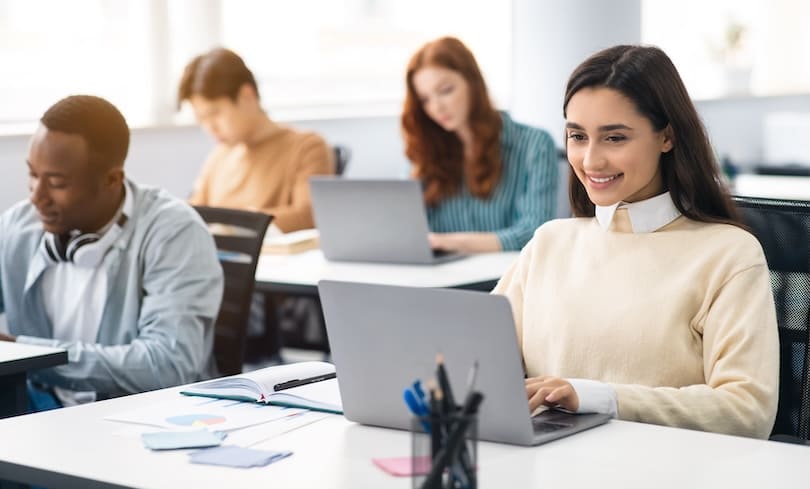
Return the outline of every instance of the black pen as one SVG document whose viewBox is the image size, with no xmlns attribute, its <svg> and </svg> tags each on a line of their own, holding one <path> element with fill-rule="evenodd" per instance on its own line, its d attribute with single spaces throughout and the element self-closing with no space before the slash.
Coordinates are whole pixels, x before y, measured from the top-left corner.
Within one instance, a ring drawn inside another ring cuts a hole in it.
<svg viewBox="0 0 810 489">
<path fill-rule="evenodd" d="M 444 364 L 444 357 L 442 353 L 437 353 L 436 358 L 437 370 L 436 374 L 438 383 L 443 392 L 444 398 L 444 415 L 452 415 L 457 409 L 447 373 Z"/>
<path fill-rule="evenodd" d="M 434 488 L 441 487 L 441 480 L 445 469 L 449 467 L 453 461 L 453 456 L 457 454 L 460 449 L 465 446 L 465 436 L 471 420 L 471 416 L 477 415 L 478 409 L 484 397 L 480 392 L 473 392 L 468 396 L 462 411 L 463 418 L 457 423 L 453 430 L 449 435 L 439 453 L 432 461 L 431 471 L 423 482 L 422 488 Z M 464 468 L 469 481 L 473 480 L 476 476 L 473 471 L 476 467 Z"/>
<path fill-rule="evenodd" d="M 436 383 L 431 379 L 428 383 L 430 395 L 430 407 L 431 439 L 431 459 L 437 456 L 442 444 L 443 430 L 443 420 L 441 404 L 442 396 L 441 390 L 435 385 Z"/>
<path fill-rule="evenodd" d="M 277 384 L 274 385 L 273 390 L 278 391 L 292 388 L 313 383 L 331 379 L 336 378 L 336 372 L 325 374 L 303 379 L 295 379 Z"/>
</svg>

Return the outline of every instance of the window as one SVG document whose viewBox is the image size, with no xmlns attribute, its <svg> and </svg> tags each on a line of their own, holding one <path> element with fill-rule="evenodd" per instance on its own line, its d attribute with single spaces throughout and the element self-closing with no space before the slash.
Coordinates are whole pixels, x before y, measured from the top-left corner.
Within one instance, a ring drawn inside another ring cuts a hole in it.
<svg viewBox="0 0 810 489">
<path fill-rule="evenodd" d="M 33 2 L 26 0 L 4 0 L 0 5 L 0 91 L 3 95 L 0 113 L 0 123 L 26 123 L 37 119 L 48 106 L 70 94 L 93 94 L 107 98 L 121 108 L 132 122 L 143 123 L 150 119 L 152 103 L 146 99 L 152 84 L 152 69 L 143 69 L 144 63 L 150 62 L 143 40 L 135 33 L 144 32 L 140 21 L 144 8 L 137 0 L 126 1 L 110 0 L 74 0 L 67 2 L 56 0 L 44 0 Z"/>
<path fill-rule="evenodd" d="M 467 43 L 477 57 L 497 104 L 507 106 L 511 76 L 511 3 L 494 0 L 410 0 L 302 0 L 293 2 L 274 0 L 60 0 L 2 0 L 0 8 L 0 124 L 32 124 L 48 106 L 66 95 L 80 93 L 99 95 L 117 104 L 133 127 L 191 120 L 189 113 L 176 117 L 175 94 L 181 72 L 191 57 L 220 44 L 241 54 L 257 77 L 265 106 L 275 113 L 293 110 L 298 117 L 302 108 L 317 108 L 318 116 L 376 111 L 398 113 L 404 93 L 404 69 L 410 55 L 424 42 L 442 35 L 455 35 Z"/>
<path fill-rule="evenodd" d="M 284 0 L 229 0 L 221 3 L 223 44 L 241 54 L 258 79 L 264 103 L 273 110 L 306 106 L 332 107 L 351 106 L 353 110 L 366 106 L 398 111 L 405 91 L 404 75 L 409 56 L 425 42 L 444 35 L 453 35 L 462 39 L 475 54 L 496 100 L 505 104 L 510 80 L 511 12 L 508 2 L 473 0 L 409 0 L 303 0 L 295 2 Z"/>
<path fill-rule="evenodd" d="M 668 53 L 679 70 L 693 98 L 702 99 L 741 95 L 755 95 L 760 96 L 810 92 L 810 62 L 806 55 L 810 50 L 810 32 L 805 24 L 810 17 L 810 3 L 803 0 L 684 0 L 677 2 L 663 2 L 655 0 L 644 0 L 642 4 L 642 39 L 644 43 L 657 45 Z"/>
</svg>

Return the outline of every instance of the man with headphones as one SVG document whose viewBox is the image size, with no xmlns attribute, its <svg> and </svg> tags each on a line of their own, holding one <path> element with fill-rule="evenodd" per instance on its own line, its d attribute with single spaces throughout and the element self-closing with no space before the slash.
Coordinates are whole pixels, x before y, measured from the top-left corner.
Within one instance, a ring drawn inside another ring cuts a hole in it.
<svg viewBox="0 0 810 489">
<path fill-rule="evenodd" d="M 197 381 L 212 372 L 213 327 L 222 297 L 223 277 L 213 240 L 202 220 L 189 205 L 159 189 L 138 185 L 125 178 L 123 166 L 129 147 L 129 129 L 121 113 L 111 103 L 94 96 L 68 96 L 46 111 L 31 141 L 28 158 L 30 199 L 16 204 L 0 216 L 0 313 L 5 312 L 10 334 L 0 334 L 0 340 L 67 348 L 70 363 L 30 374 L 29 395 L 33 411 Z"/>
</svg>

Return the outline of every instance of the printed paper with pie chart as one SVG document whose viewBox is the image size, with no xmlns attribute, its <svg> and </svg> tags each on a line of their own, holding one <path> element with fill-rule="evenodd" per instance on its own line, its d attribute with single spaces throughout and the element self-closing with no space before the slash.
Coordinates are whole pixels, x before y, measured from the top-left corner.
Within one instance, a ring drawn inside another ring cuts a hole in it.
<svg viewBox="0 0 810 489">
<path fill-rule="evenodd" d="M 233 430 L 290 416 L 305 411 L 301 409 L 285 408 L 263 404 L 250 403 L 227 400 L 184 396 L 179 396 L 170 402 L 165 402 L 111 415 L 105 418 L 109 420 L 147 425 L 176 430 L 188 429 L 193 430 L 205 428 L 210 430 L 223 431 Z"/>
</svg>

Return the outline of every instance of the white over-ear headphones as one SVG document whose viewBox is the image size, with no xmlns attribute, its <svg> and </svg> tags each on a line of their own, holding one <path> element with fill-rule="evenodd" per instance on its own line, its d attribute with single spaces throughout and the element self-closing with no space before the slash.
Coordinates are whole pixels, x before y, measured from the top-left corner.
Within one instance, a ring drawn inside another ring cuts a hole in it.
<svg viewBox="0 0 810 489">
<path fill-rule="evenodd" d="M 125 187 L 124 205 L 121 214 L 110 229 L 102 235 L 95 233 L 81 233 L 75 230 L 65 239 L 61 236 L 46 232 L 43 236 L 41 243 L 40 250 L 47 263 L 52 264 L 63 262 L 73 263 L 77 266 L 85 268 L 95 268 L 100 264 L 104 256 L 121 235 L 133 207 L 131 189 Z"/>
<path fill-rule="evenodd" d="M 108 231 L 102 235 L 91 233 L 82 234 L 77 232 L 71 235 L 65 240 L 61 236 L 46 232 L 42 240 L 42 252 L 48 263 L 53 264 L 61 262 L 69 262 L 84 268 L 95 268 L 100 264 L 104 255 L 120 236 L 124 225 L 128 218 L 123 212 L 120 217 Z"/>
</svg>

